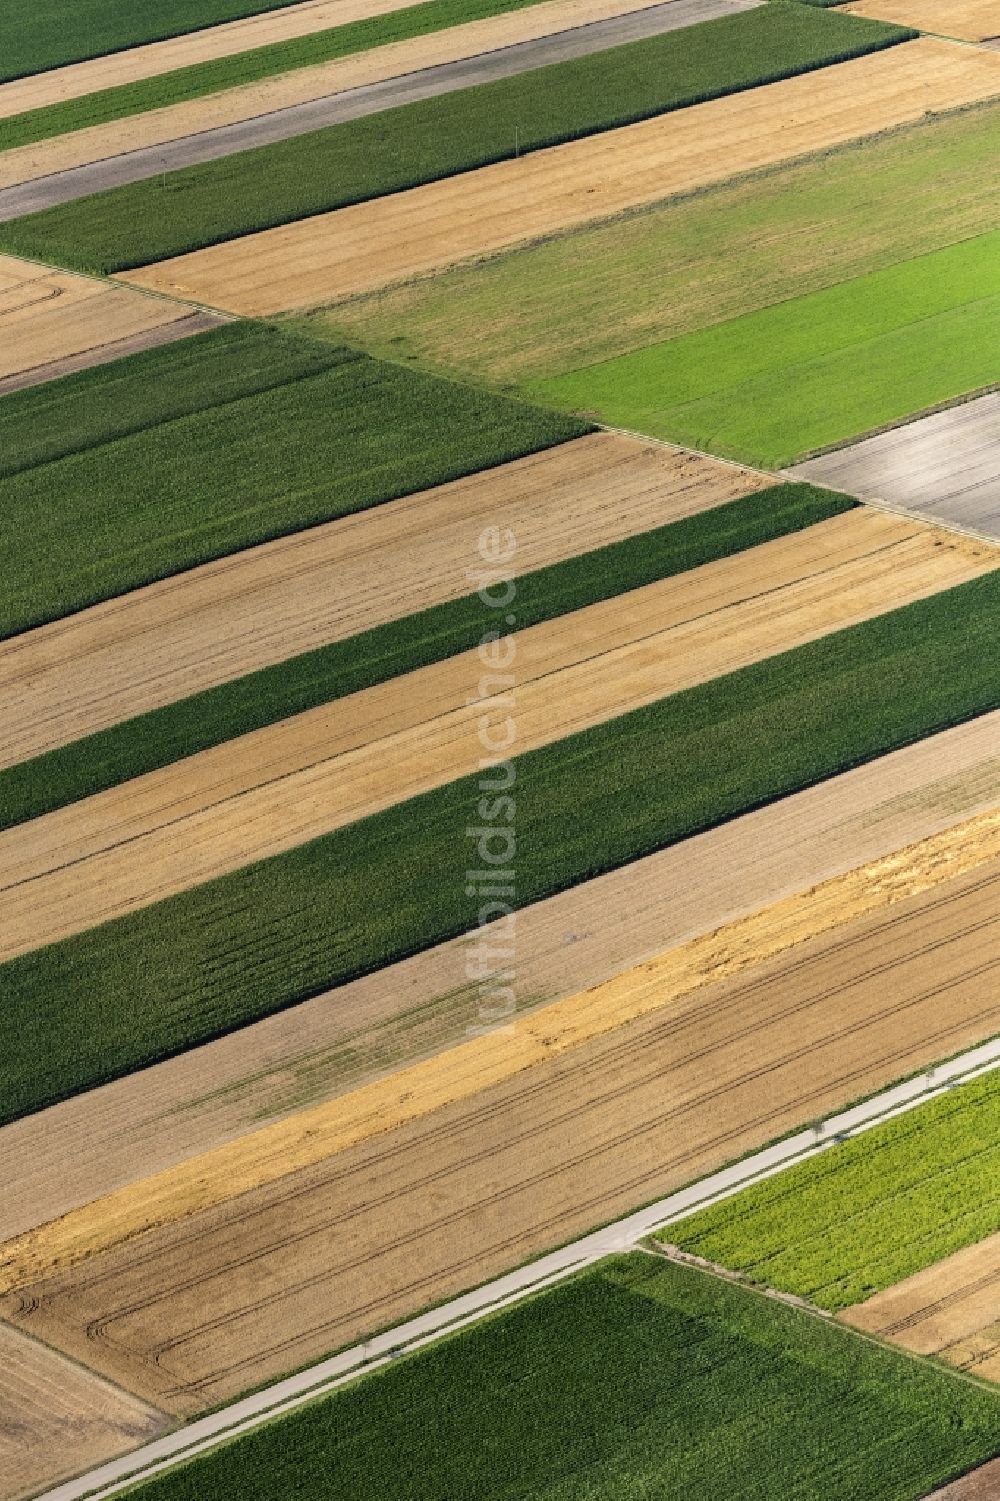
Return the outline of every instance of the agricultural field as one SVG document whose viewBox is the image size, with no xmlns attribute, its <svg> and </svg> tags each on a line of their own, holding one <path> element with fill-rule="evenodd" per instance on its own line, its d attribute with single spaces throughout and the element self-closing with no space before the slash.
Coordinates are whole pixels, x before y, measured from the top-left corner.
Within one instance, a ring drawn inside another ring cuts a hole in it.
<svg viewBox="0 0 1000 1501">
<path fill-rule="evenodd" d="M 975 42 L 998 38 L 1000 34 L 1000 23 L 993 0 L 855 0 L 844 8 L 851 14 L 888 21 L 929 32 Z"/>
<path fill-rule="evenodd" d="M 774 0 L 751 10 L 435 98 L 426 99 L 164 175 L 161 163 L 150 162 L 151 178 L 30 214 L 0 228 L 0 245 L 18 254 L 35 255 L 92 272 L 117 272 L 392 194 L 518 157 L 527 165 L 539 151 L 692 106 L 893 47 L 911 35 L 907 31 L 811 9 L 788 0 Z M 585 154 L 601 157 L 598 141 Z"/>
<path fill-rule="evenodd" d="M 998 1398 L 805 1315 L 693 1271 L 635 1253 L 599 1263 L 565 1284 L 162 1477 L 135 1492 L 142 1501 L 185 1501 L 210 1495 L 224 1501 L 243 1493 L 250 1477 L 257 1492 L 274 1498 L 380 1498 L 397 1488 L 414 1501 L 460 1494 L 472 1501 L 599 1496 L 616 1501 L 654 1492 L 682 1499 L 738 1495 L 748 1501 L 821 1496 L 827 1501 L 916 1501 L 932 1486 L 974 1466 L 993 1451 Z M 894 1456 L 891 1480 L 881 1470 L 887 1445 Z"/>
</svg>

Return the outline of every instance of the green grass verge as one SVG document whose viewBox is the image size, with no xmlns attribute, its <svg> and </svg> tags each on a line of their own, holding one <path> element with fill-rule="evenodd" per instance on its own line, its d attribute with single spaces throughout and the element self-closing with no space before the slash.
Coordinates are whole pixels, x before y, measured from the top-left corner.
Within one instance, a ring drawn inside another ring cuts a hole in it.
<svg viewBox="0 0 1000 1501">
<path fill-rule="evenodd" d="M 1000 214 L 990 185 L 1000 127 L 1000 104 L 939 118 L 774 171 L 764 177 L 721 188 L 434 277 L 344 304 L 311 320 L 313 326 L 416 363 L 498 383 L 525 383 L 558 375 L 912 258 L 998 227 Z"/>
<path fill-rule="evenodd" d="M 186 1048 L 475 927 L 478 901 L 466 894 L 464 873 L 477 851 L 467 831 L 482 825 L 479 778 L 465 778 L 289 851 L 0 966 L 0 1121 L 15 1117 Z M 517 903 L 522 906 L 1000 704 L 1000 571 L 671 697 L 517 758 Z"/>
<path fill-rule="evenodd" d="M 0 120 L 0 150 L 11 149 L 69 132 L 176 104 L 388 44 L 414 38 L 473 21 L 526 8 L 539 0 L 425 0 L 401 10 L 348 23 L 320 32 L 174 70 L 155 77 L 96 92 Z"/>
<path fill-rule="evenodd" d="M 158 0 L 157 5 L 140 5 L 131 0 L 54 0 L 5 0 L 3 20 L 3 48 L 0 54 L 0 82 L 215 25 L 222 22 L 284 8 L 295 0 Z"/>
<path fill-rule="evenodd" d="M 220 556 L 551 446 L 586 431 L 583 425 L 480 390 L 474 390 L 265 328 L 226 329 L 12 396 L 0 403 L 10 441 L 4 463 L 19 470 L 0 479 L 2 601 L 0 605 L 0 636 L 8 636 Z M 272 356 L 283 382 L 272 385 L 267 363 Z"/>
<path fill-rule="evenodd" d="M 911 32 L 881 23 L 809 9 L 791 0 L 775 0 L 759 8 L 481 86 L 422 101 L 57 206 L 2 226 L 0 242 L 6 250 L 101 273 L 137 266 L 280 224 L 438 179 L 514 156 L 516 138 L 523 153 L 871 52 L 906 39 Z"/>
<path fill-rule="evenodd" d="M 726 1203 L 702 1211 L 663 1232 L 662 1238 L 715 1262 L 746 1273 L 752 1280 L 799 1295 L 832 1312 L 858 1303 L 955 1252 L 1000 1231 L 1000 1076 L 995 1071 L 748 1189 Z"/>
<path fill-rule="evenodd" d="M 762 467 L 781 468 L 802 455 L 877 428 L 1000 380 L 1000 232 L 995 231 L 851 281 L 539 384 L 537 393 L 569 409 L 594 411 L 606 422 L 745 460 Z"/>
<path fill-rule="evenodd" d="M 1000 1396 L 839 1327 L 696 1271 L 636 1253 L 610 1258 L 581 1274 L 128 1492 L 139 1501 L 237 1501 L 249 1488 L 272 1501 L 381 1501 L 392 1495 L 411 1501 L 653 1501 L 912 1501 L 991 1456 L 996 1447 Z"/>
<path fill-rule="evenodd" d="M 279 720 L 477 646 L 487 631 L 495 628 L 495 612 L 473 594 L 380 626 L 145 714 L 26 762 L 0 771 L 0 828 L 9 827 Z M 517 622 L 519 630 L 798 530 L 853 508 L 855 501 L 806 485 L 782 485 L 537 571 L 517 579 Z"/>
</svg>

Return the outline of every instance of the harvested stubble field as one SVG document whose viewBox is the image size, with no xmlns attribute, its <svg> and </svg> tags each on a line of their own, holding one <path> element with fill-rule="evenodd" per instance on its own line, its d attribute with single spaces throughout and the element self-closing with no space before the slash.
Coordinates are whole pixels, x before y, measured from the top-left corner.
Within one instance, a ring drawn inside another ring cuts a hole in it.
<svg viewBox="0 0 1000 1501">
<path fill-rule="evenodd" d="M 4 414 L 15 422 L 0 470 L 0 502 L 7 524 L 0 546 L 5 585 L 0 614 L 0 634 L 7 637 L 218 557 L 558 444 L 587 430 L 583 425 L 490 393 L 465 388 L 271 329 L 230 327 L 32 392 L 4 398 Z M 117 403 L 124 387 L 124 414 Z"/>
<path fill-rule="evenodd" d="M 1000 1490 L 1000 1460 L 994 1460 L 975 1469 L 962 1478 L 933 1493 L 933 1501 L 993 1501 Z"/>
<path fill-rule="evenodd" d="M 285 70 L 284 47 L 237 59 L 225 67 L 209 65 L 52 109 L 37 111 L 0 127 L 0 188 L 256 117 L 295 105 L 586 25 L 647 7 L 651 0 L 523 0 L 512 5 L 509 0 L 424 0 L 382 19 L 339 28 L 299 46 L 309 51 L 328 50 L 333 58 Z M 245 65 L 257 58 L 263 71 L 258 77 Z M 226 86 L 227 73 L 235 73 L 237 86 Z M 718 0 L 719 12 L 728 10 L 728 0 Z M 241 82 L 243 72 L 251 72 L 251 81 Z"/>
<path fill-rule="evenodd" d="M 586 409 L 607 422 L 779 470 L 800 457 L 953 400 L 1000 379 L 1000 233 L 995 231 L 865 276 L 541 383 L 538 394 L 570 409 Z"/>
<path fill-rule="evenodd" d="M 60 375 L 70 362 L 93 365 L 115 358 L 132 346 L 152 345 L 202 331 L 210 318 L 163 299 L 136 295 L 127 289 L 0 254 L 0 392 Z"/>
<path fill-rule="evenodd" d="M 880 24 L 818 12 L 788 0 L 777 0 L 754 9 L 399 107 L 228 156 L 97 193 L 10 220 L 0 234 L 4 247 L 95 272 L 119 271 L 429 183 L 621 127 L 633 122 L 814 70 L 896 44 L 910 33 Z"/>
<path fill-rule="evenodd" d="M 467 570 L 481 564 L 480 541 L 486 523 L 515 533 L 517 575 L 550 568 L 577 553 L 581 536 L 597 550 L 719 508 L 768 486 L 767 478 L 715 461 L 605 433 L 595 433 L 533 455 L 219 560 L 0 644 L 0 696 L 3 702 L 0 765 L 8 767 L 145 713 L 269 668 L 283 681 L 288 658 L 382 628 L 397 620 L 467 596 L 470 585 Z M 148 733 L 161 745 L 166 737 L 160 720 Z M 263 687 L 256 679 L 249 686 L 259 706 Z M 210 707 L 202 700 L 195 709 L 206 718 Z"/>
<path fill-rule="evenodd" d="M 845 281 L 996 228 L 997 216 L 991 174 L 1000 122 L 1000 106 L 986 104 L 960 113 L 911 125 L 875 140 L 857 142 L 737 185 L 709 189 L 698 196 L 497 256 L 487 262 L 347 302 L 309 325 L 406 359 L 480 379 L 523 383 L 547 378 Z"/>
<path fill-rule="evenodd" d="M 470 978 L 467 940 L 456 939 L 175 1058 L 3 1128 L 0 1149 L 5 1165 L 4 1224 L 7 1235 L 19 1234 L 289 1113 L 334 1097 L 415 1059 L 461 1042 L 478 1022 L 491 988 Z M 518 965 L 513 981 L 519 1013 L 590 988 L 674 945 L 961 823 L 993 807 L 1000 760 L 1000 715 L 994 713 L 948 731 L 522 910 L 517 919 Z M 485 929 L 484 940 L 502 942 L 503 924 Z M 813 931 L 823 925 L 815 902 L 809 908 Z"/>
<path fill-rule="evenodd" d="M 455 854 L 481 820 L 479 777 L 469 777 L 124 917 L 8 962 L 1 973 L 7 999 L 0 1017 L 0 1108 L 7 1121 L 233 1029 L 461 933 L 478 922 L 476 895 L 449 880 Z M 995 669 L 998 576 L 994 573 L 690 689 L 518 757 L 518 906 L 522 906 L 1000 705 Z"/>
<path fill-rule="evenodd" d="M 994 860 L 754 965 L 763 934 L 780 950 L 788 944 L 787 905 L 679 951 L 453 1051 L 327 1106 L 329 1156 L 182 1221 L 146 1233 L 11 1294 L 0 1304 L 4 1316 L 172 1411 L 190 1414 L 391 1323 L 692 1179 L 800 1124 L 998 1031 L 1000 1005 L 982 983 L 998 959 L 996 908 L 1000 861 Z M 862 907 L 878 896 L 869 881 L 859 888 Z M 253 1137 L 231 1151 L 253 1153 Z"/>
<path fill-rule="evenodd" d="M 949 109 L 1000 95 L 1000 56 L 925 38 L 795 78 L 492 166 L 216 246 L 126 274 L 123 280 L 247 314 L 270 313 L 327 303 L 567 229 L 919 119 L 929 111 Z"/>
<path fill-rule="evenodd" d="M 795 1311 L 691 1270 L 635 1253 L 608 1259 L 567 1282 L 150 1483 L 136 1493 L 140 1501 L 238 1501 L 249 1485 L 278 1501 L 378 1501 L 397 1492 L 414 1501 L 459 1495 L 469 1501 L 577 1501 L 584 1496 L 627 1501 L 639 1495 L 670 1496 L 671 1501 L 793 1501 L 915 1501 L 932 1485 L 989 1455 L 999 1407 L 995 1396 Z"/>
<path fill-rule="evenodd" d="M 912 27 L 920 30 L 970 41 L 982 41 L 1000 36 L 1000 17 L 994 0 L 855 0 L 846 9 L 849 13 Z"/>
<path fill-rule="evenodd" d="M 915 1353 L 931 1355 L 983 1379 L 1000 1383 L 1000 1232 L 965 1248 L 841 1314 L 845 1323 L 890 1340 Z M 984 1191 L 996 1193 L 996 1173 L 983 1166 Z"/>
<path fill-rule="evenodd" d="M 484 724 L 499 743 L 514 711 L 519 755 L 859 622 L 996 570 L 994 550 L 885 513 L 859 508 L 791 535 L 513 634 L 499 659 L 516 661 L 516 684 L 476 649 L 306 712 L 0 834 L 0 963 L 295 847 L 474 773 L 482 760 Z"/>
<path fill-rule="evenodd" d="M 919 1273 L 950 1254 L 1000 1230 L 1000 1075 L 993 1073 L 955 1089 L 744 1192 L 730 1204 L 701 1211 L 663 1234 L 682 1248 L 748 1274 L 754 1280 L 803 1297 L 828 1310 L 844 1309 Z M 976 933 L 971 932 L 968 958 L 971 972 L 977 958 Z M 945 987 L 939 995 L 943 1011 L 950 1007 L 952 993 Z M 918 965 L 923 953 L 918 944 L 913 957 Z"/>
<path fill-rule="evenodd" d="M 19 1501 L 63 1479 L 153 1439 L 173 1425 L 166 1415 L 11 1327 L 0 1322 L 0 1498 L 4 1501 Z"/>
</svg>

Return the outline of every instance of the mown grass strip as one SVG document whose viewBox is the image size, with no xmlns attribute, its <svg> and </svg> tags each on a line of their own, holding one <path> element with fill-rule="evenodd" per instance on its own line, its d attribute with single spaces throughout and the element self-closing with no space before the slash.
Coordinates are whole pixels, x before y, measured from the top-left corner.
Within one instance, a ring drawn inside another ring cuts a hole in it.
<svg viewBox="0 0 1000 1501">
<path fill-rule="evenodd" d="M 447 28 L 533 6 L 541 0 L 426 0 L 421 4 L 225 57 L 177 69 L 171 72 L 40 108 L 0 121 L 0 150 L 12 149 L 80 129 L 191 100 L 392 43 L 427 35 Z"/>
<path fill-rule="evenodd" d="M 993 1072 L 744 1191 L 735 1199 L 698 1213 L 663 1232 L 663 1238 L 715 1262 L 740 1271 L 756 1281 L 799 1295 L 833 1312 L 858 1303 L 955 1252 L 1000 1230 L 1000 1075 Z"/>
<path fill-rule="evenodd" d="M 197 341 L 205 363 L 189 374 L 176 345 L 122 361 L 89 381 L 80 376 L 4 399 L 0 412 L 14 411 L 25 424 L 24 438 L 12 437 L 9 464 L 32 464 L 0 479 L 2 601 L 0 605 L 0 636 L 9 636 L 220 556 L 557 444 L 589 430 L 576 421 L 480 390 L 469 389 L 343 350 L 323 353 L 321 343 L 278 336 L 275 355 L 285 350 L 285 383 L 268 386 L 266 368 L 226 366 L 228 344 Z M 216 370 L 227 400 L 201 410 Z M 267 349 L 269 335 L 247 334 L 235 353 Z M 113 398 L 134 371 L 137 385 L 119 415 Z M 46 456 L 68 446 L 76 450 L 46 462 Z"/>
<path fill-rule="evenodd" d="M 699 102 L 793 76 L 896 44 L 916 33 L 861 18 L 810 9 L 791 0 L 775 0 L 759 8 L 488 84 L 416 103 L 81 199 L 11 222 L 0 229 L 4 249 L 99 273 L 123 270 L 447 176 Z"/>
<path fill-rule="evenodd" d="M 134 0 L 76 0 L 69 6 L 62 0 L 5 0 L 3 24 L 3 51 L 0 60 L 0 83 L 5 81 L 248 16 L 285 8 L 296 0 L 160 0 L 152 6 L 134 4 Z"/>
<path fill-rule="evenodd" d="M 8 1120 L 152 1062 L 474 927 L 478 900 L 467 892 L 464 873 L 479 857 L 468 831 L 484 826 L 479 778 L 469 777 L 119 920 L 9 962 L 0 969 L 0 1119 Z M 520 757 L 515 761 L 517 905 L 527 904 L 984 711 L 1000 707 L 1000 573 L 993 574 L 756 664 Z"/>
<path fill-rule="evenodd" d="M 811 1316 L 697 1271 L 634 1253 L 614 1258 L 146 1483 L 134 1492 L 137 1501 L 237 1501 L 249 1487 L 275 1501 L 380 1501 L 392 1494 L 419 1501 L 461 1496 L 464 1501 L 635 1501 L 639 1496 L 688 1501 L 737 1497 L 750 1501 L 914 1501 L 993 1454 L 1000 1396 Z"/>
<path fill-rule="evenodd" d="M 494 612 L 474 593 L 345 639 L 169 705 L 0 772 L 0 828 L 9 827 L 264 726 L 477 646 L 487 631 L 495 627 Z M 517 580 L 518 627 L 522 629 L 804 528 L 855 507 L 856 501 L 798 483 L 779 486 L 528 574 Z"/>
<path fill-rule="evenodd" d="M 886 425 L 1000 380 L 1000 232 L 995 231 L 851 280 L 540 384 L 536 393 L 571 409 L 589 409 L 609 423 L 738 458 L 765 467 L 782 468 L 802 455 Z"/>
</svg>

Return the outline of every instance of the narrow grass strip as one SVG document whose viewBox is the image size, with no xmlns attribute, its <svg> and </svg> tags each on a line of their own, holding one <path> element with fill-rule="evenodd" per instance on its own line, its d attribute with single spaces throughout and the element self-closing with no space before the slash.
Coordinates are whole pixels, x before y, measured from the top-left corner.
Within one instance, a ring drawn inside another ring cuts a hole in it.
<svg viewBox="0 0 1000 1501">
<path fill-rule="evenodd" d="M 10 827 L 290 716 L 475 647 L 495 625 L 494 612 L 474 593 L 350 637 L 134 718 L 0 772 L 0 828 Z M 802 483 L 776 486 L 671 524 L 538 570 L 517 580 L 518 628 L 525 628 L 802 529 L 855 507 L 855 501 Z"/>
<path fill-rule="evenodd" d="M 177 1052 L 475 927 L 479 900 L 464 874 L 482 858 L 470 833 L 486 824 L 480 778 L 471 776 L 269 859 L 0 967 L 0 1119 L 8 1120 Z M 1000 573 L 995 573 L 756 664 L 516 759 L 516 904 L 526 904 L 1000 705 Z"/>
<path fill-rule="evenodd" d="M 505 79 L 412 104 L 84 198 L 13 221 L 0 229 L 0 245 L 10 251 L 102 274 L 132 268 L 291 221 L 402 190 L 525 153 L 792 76 L 895 45 L 916 33 L 856 17 L 811 9 L 792 0 L 773 0 L 759 8 Z"/>
<path fill-rule="evenodd" d="M 12 149 L 63 134 L 262 81 L 271 77 L 470 22 L 531 7 L 541 0 L 425 0 L 422 4 L 240 53 L 177 69 L 171 72 L 22 113 L 0 121 L 0 150 Z"/>
<path fill-rule="evenodd" d="M 305 1109 L 112 1192 L 0 1245 L 0 1294 L 26 1286 L 157 1227 L 175 1223 L 475 1095 L 668 1006 L 703 987 L 737 977 L 805 941 L 891 909 L 897 903 L 996 859 L 1000 853 L 1000 813 L 989 813 L 961 824 L 675 947 L 595 987 L 510 1020 L 507 1025 L 408 1066 L 336 1098 Z M 732 1217 L 721 1211 L 709 1225 L 724 1235 Z"/>
<path fill-rule="evenodd" d="M 754 1280 L 803 1297 L 832 1312 L 856 1304 L 1000 1230 L 1000 1074 L 992 1072 L 746 1190 L 725 1204 L 701 1211 L 661 1234 L 682 1248 L 743 1273 Z"/>
</svg>

